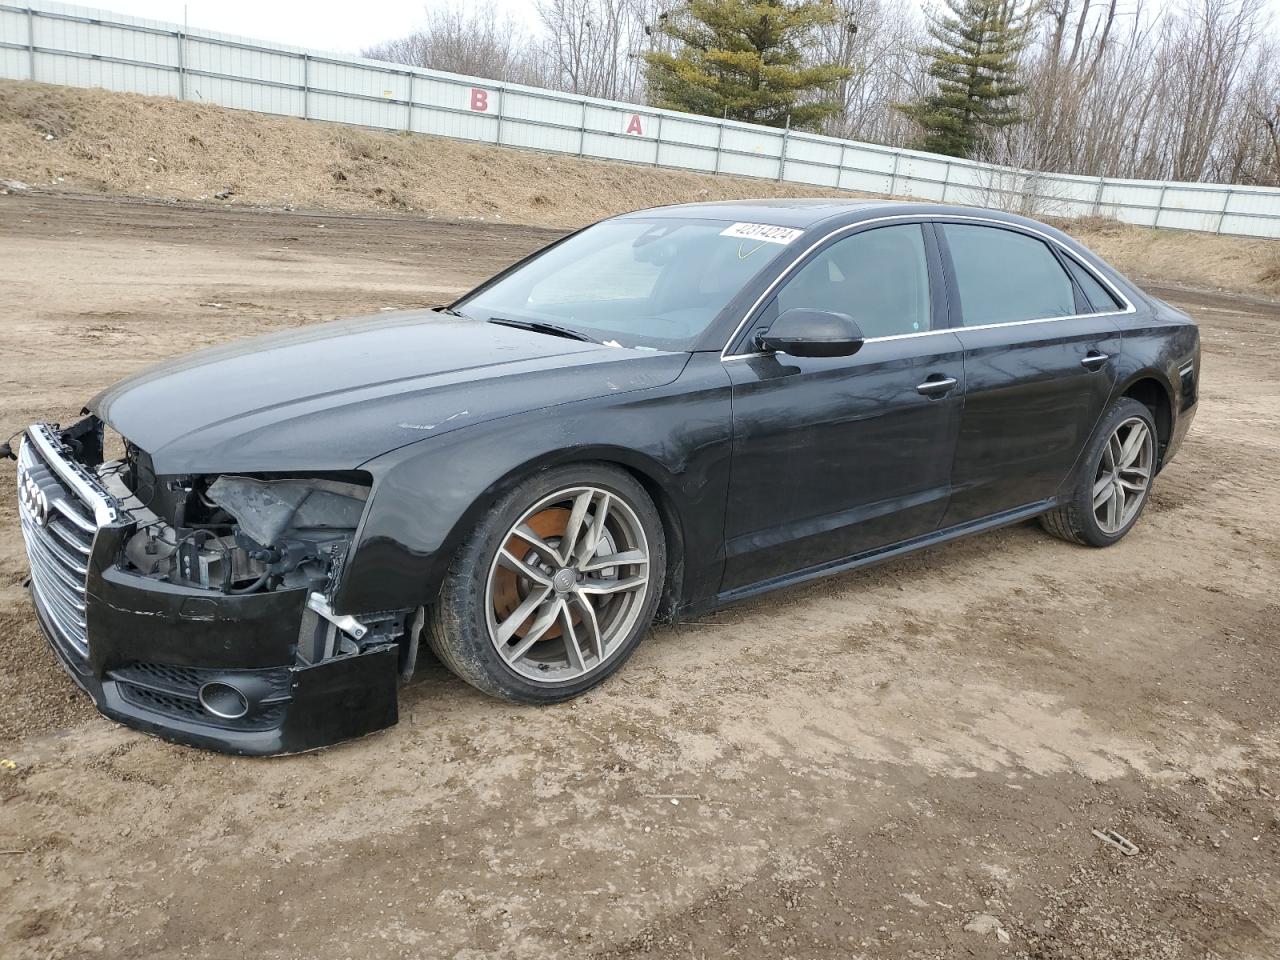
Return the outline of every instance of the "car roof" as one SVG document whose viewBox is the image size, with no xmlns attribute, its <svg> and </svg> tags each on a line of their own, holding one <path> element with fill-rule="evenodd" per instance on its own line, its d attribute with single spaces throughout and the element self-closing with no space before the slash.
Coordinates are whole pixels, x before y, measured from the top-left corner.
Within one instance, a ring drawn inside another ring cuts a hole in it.
<svg viewBox="0 0 1280 960">
<path fill-rule="evenodd" d="M 823 220 L 864 209 L 895 206 L 892 201 L 861 200 L 849 200 L 837 198 L 767 198 L 691 203 L 656 207 L 624 214 L 623 217 L 673 217 L 758 222 L 798 228 L 807 228 Z"/>
<path fill-rule="evenodd" d="M 804 229 L 833 220 L 852 222 L 887 215 L 954 216 L 968 215 L 1046 230 L 1045 224 L 998 210 L 925 202 L 878 199 L 812 198 L 767 198 L 757 199 L 704 202 L 654 207 L 625 214 L 621 217 L 675 217 L 695 219 L 729 220 L 776 225 Z M 1056 235 L 1058 231 L 1047 228 Z"/>
</svg>

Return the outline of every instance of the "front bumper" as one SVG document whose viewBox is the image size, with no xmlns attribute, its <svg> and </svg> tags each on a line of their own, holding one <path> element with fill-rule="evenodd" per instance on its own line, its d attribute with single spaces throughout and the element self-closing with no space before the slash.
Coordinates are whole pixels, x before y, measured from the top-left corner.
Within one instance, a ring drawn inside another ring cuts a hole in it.
<svg viewBox="0 0 1280 960">
<path fill-rule="evenodd" d="M 49 428 L 29 429 L 19 460 L 20 512 L 32 570 L 31 593 L 39 625 L 67 671 L 103 714 L 126 725 L 175 742 L 242 755 L 276 755 L 314 749 L 382 729 L 397 722 L 398 646 L 394 643 L 374 644 L 313 662 L 300 655 L 299 638 L 310 634 L 317 622 L 301 589 L 237 595 L 174 585 L 129 573 L 117 565 L 125 541 L 136 529 L 131 517 L 116 508 Z M 214 682 L 244 691 L 248 708 L 242 716 L 217 716 L 200 697 L 201 688 Z"/>
</svg>

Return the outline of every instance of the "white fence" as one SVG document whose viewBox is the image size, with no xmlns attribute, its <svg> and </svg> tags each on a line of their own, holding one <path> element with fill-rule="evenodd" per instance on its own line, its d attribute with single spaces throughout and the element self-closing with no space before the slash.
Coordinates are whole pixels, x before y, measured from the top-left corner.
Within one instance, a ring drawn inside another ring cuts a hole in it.
<svg viewBox="0 0 1280 960">
<path fill-rule="evenodd" d="M 803 133 L 685 114 L 295 48 L 41 0 L 20 5 L 0 3 L 0 77 L 167 96 L 268 113 L 436 135 L 560 153 L 716 173 L 734 174 L 890 196 L 1020 210 L 1037 215 L 1070 217 L 1100 215 L 1142 225 L 1264 237 L 1280 237 L 1280 189 L 1043 174 Z"/>
</svg>

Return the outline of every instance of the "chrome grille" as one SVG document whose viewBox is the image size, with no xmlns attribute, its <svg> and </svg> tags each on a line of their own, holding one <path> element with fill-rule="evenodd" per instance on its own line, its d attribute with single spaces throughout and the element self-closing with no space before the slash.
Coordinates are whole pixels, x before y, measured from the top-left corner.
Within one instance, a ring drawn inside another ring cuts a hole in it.
<svg viewBox="0 0 1280 960">
<path fill-rule="evenodd" d="M 18 490 L 19 514 L 29 562 L 33 597 L 66 651 L 87 659 L 88 641 L 85 610 L 86 579 L 94 538 L 100 524 L 114 520 L 114 512 L 105 494 L 96 489 L 87 472 L 67 458 L 51 429 L 37 424 L 28 430 L 18 453 Z"/>
</svg>

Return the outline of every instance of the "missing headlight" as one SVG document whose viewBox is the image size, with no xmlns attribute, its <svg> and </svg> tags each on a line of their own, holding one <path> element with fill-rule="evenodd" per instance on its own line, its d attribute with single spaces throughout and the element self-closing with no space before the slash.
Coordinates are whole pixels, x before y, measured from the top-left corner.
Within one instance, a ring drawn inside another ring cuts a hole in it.
<svg viewBox="0 0 1280 960">
<path fill-rule="evenodd" d="M 313 591 L 326 591 L 339 570 L 369 497 L 369 485 L 345 479 L 296 477 L 270 478 L 244 476 L 145 478 L 148 483 L 135 483 L 135 500 L 146 493 L 157 508 L 155 522 L 142 524 L 124 548 L 128 563 L 142 574 L 164 580 L 230 593 L 248 593 L 283 588 L 305 587 Z"/>
<path fill-rule="evenodd" d="M 262 565 L 264 578 L 275 578 L 292 586 L 307 586 L 314 590 L 324 590 L 334 568 L 342 561 L 365 507 L 370 488 L 361 484 L 319 478 L 266 480 L 247 477 L 225 476 L 217 479 L 207 488 L 207 499 L 237 520 L 233 540 L 250 561 Z"/>
</svg>

